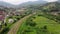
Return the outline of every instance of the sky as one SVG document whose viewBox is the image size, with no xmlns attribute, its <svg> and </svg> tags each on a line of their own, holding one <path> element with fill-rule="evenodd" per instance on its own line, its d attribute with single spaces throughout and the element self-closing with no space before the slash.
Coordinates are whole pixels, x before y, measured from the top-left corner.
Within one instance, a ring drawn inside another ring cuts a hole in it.
<svg viewBox="0 0 60 34">
<path fill-rule="evenodd" d="M 15 5 L 19 4 L 30 1 L 39 1 L 37 0 L 0 0 L 1 1 L 7 2 Z M 45 0 L 43 1 L 51 2 L 58 1 L 56 0 Z"/>
<path fill-rule="evenodd" d="M 43 0 L 49 2 L 54 2 L 59 0 Z"/>
</svg>

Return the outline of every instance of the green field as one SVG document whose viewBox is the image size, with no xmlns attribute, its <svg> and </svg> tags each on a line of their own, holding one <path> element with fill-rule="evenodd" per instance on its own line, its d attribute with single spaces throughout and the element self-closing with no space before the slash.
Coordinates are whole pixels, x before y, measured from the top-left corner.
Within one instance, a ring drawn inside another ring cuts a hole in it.
<svg viewBox="0 0 60 34">
<path fill-rule="evenodd" d="M 32 21 L 36 23 L 36 26 L 32 26 L 26 25 L 26 19 L 19 29 L 17 33 L 18 34 L 60 34 L 60 24 L 59 24 L 53 20 L 48 19 L 48 18 L 41 16 L 36 16 L 38 15 L 34 16 L 34 18 L 31 18 L 28 20 L 32 19 Z M 45 28 L 45 29 L 44 30 L 44 28 Z"/>
</svg>

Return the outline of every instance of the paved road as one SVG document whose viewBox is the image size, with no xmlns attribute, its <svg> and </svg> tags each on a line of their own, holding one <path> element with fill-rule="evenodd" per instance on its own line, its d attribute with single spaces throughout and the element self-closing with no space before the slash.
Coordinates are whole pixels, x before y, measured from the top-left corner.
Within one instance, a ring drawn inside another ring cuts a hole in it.
<svg viewBox="0 0 60 34">
<path fill-rule="evenodd" d="M 16 22 L 7 34 L 16 34 L 19 28 L 25 19 L 29 18 L 29 17 L 33 15 L 31 14 L 27 16 L 26 16 L 18 21 L 19 22 Z M 33 14 L 35 14 L 34 12 Z"/>
</svg>

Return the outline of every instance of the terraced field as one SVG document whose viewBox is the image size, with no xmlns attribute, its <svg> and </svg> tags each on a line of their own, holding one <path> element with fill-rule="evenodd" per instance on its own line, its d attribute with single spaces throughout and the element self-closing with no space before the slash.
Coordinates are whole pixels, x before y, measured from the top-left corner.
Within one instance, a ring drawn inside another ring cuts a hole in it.
<svg viewBox="0 0 60 34">
<path fill-rule="evenodd" d="M 54 20 L 51 20 L 47 18 L 42 16 L 38 16 L 36 15 L 34 16 L 34 18 L 33 17 L 28 20 L 29 21 L 30 19 L 33 19 L 31 21 L 33 21 L 31 24 L 26 25 L 27 21 L 24 22 L 21 26 L 18 31 L 17 34 L 60 34 L 60 24 L 58 24 L 57 22 L 54 21 Z M 35 23 L 35 25 L 33 24 L 32 23 L 34 22 Z M 34 25 L 33 27 L 32 25 Z M 30 22 L 27 22 L 30 23 Z M 32 24 L 32 25 L 31 25 Z"/>
</svg>

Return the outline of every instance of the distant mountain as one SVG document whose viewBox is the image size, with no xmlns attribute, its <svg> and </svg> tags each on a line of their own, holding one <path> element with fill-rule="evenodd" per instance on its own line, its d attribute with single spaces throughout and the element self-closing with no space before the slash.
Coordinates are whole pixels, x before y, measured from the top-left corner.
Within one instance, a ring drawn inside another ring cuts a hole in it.
<svg viewBox="0 0 60 34">
<path fill-rule="evenodd" d="M 42 10 L 47 13 L 49 13 L 55 15 L 59 15 L 60 13 L 60 3 L 58 2 L 52 2 L 45 4 L 41 7 L 41 11 Z"/>
<path fill-rule="evenodd" d="M 37 0 L 39 1 L 35 1 L 33 2 L 31 1 L 23 3 L 18 5 L 14 5 L 7 2 L 1 1 L 0 2 L 0 6 L 9 7 L 18 8 L 22 7 L 26 7 L 32 5 L 44 4 L 48 2 L 41 0 Z"/>
<path fill-rule="evenodd" d="M 43 7 L 54 8 L 60 8 L 60 3 L 58 2 L 49 2 L 51 3 L 47 3 L 43 5 Z"/>
<path fill-rule="evenodd" d="M 0 6 L 9 7 L 15 7 L 15 5 L 2 1 L 0 1 Z"/>
<path fill-rule="evenodd" d="M 27 7 L 31 5 L 42 5 L 48 3 L 48 2 L 43 0 L 39 0 L 37 1 L 33 1 L 32 3 L 32 1 L 21 3 L 23 4 L 15 5 L 11 4 L 7 2 L 1 1 L 0 2 L 0 6 L 9 7 L 18 8 L 23 7 Z M 57 1 L 60 2 L 60 0 Z"/>
<path fill-rule="evenodd" d="M 60 0 L 57 1 L 60 2 Z"/>
<path fill-rule="evenodd" d="M 18 5 L 18 7 L 26 7 L 32 5 L 39 5 L 47 3 L 48 2 L 41 0 L 37 0 L 39 1 L 35 1 L 33 2 L 31 1 L 23 3 Z"/>
</svg>

